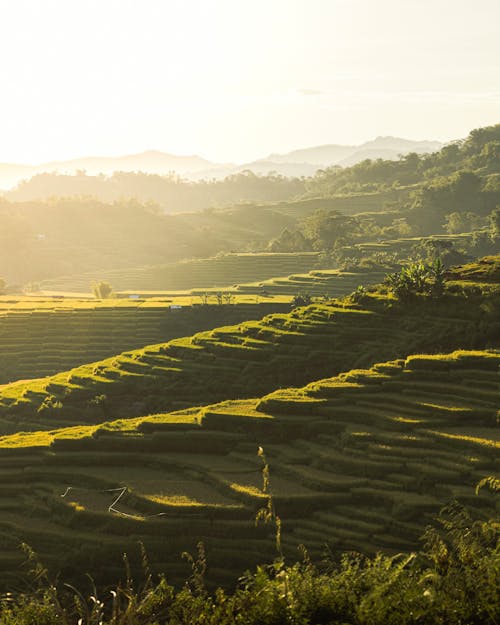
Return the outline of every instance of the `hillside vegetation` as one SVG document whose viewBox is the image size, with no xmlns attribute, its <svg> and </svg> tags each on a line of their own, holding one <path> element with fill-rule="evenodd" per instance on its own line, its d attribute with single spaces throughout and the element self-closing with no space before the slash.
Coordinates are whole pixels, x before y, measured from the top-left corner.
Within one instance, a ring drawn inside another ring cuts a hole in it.
<svg viewBox="0 0 500 625">
<path fill-rule="evenodd" d="M 0 296 L 0 384 L 22 379 L 42 377 L 134 349 L 226 325 L 259 319 L 272 312 L 290 312 L 292 299 L 314 296 L 324 299 L 346 296 L 362 285 L 367 286 L 381 281 L 386 273 L 379 271 L 361 271 L 315 270 L 310 272 L 229 286 L 222 290 L 215 287 L 184 291 L 128 292 L 117 293 L 114 299 L 79 299 L 75 297 L 49 297 L 36 294 L 28 297 Z M 183 275 L 196 279 L 198 267 L 200 283 L 228 279 L 234 267 L 243 275 L 243 268 L 248 267 L 246 277 L 264 272 L 270 266 L 285 268 L 308 261 L 315 254 L 266 254 L 252 273 L 252 263 L 245 263 L 260 258 L 256 255 L 240 255 L 234 257 L 201 261 L 194 261 L 173 266 L 182 269 L 184 264 L 188 270 Z M 78 289 L 78 283 L 67 284 L 54 282 L 46 286 L 71 286 Z M 176 275 L 173 270 L 169 277 L 176 286 Z M 258 265 L 264 265 L 259 273 Z M 123 280 L 128 279 L 124 271 Z"/>
<path fill-rule="evenodd" d="M 1 274 L 10 284 L 34 282 L 57 276 L 93 271 L 98 272 L 116 269 L 168 263 L 189 258 L 206 257 L 236 249 L 241 251 L 264 248 L 269 239 L 294 222 L 293 218 L 268 208 L 256 212 L 246 209 L 244 205 L 226 209 L 166 216 L 155 206 L 141 204 L 134 200 L 124 200 L 108 205 L 91 198 L 71 198 L 56 198 L 42 202 L 13 203 L 0 200 L 0 260 Z"/>
</svg>

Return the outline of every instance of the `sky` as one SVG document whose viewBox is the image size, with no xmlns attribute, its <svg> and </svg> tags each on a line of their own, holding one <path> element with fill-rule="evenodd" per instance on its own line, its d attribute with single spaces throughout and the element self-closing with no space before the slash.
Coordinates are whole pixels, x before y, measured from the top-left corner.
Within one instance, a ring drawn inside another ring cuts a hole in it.
<svg viewBox="0 0 500 625">
<path fill-rule="evenodd" d="M 197 154 L 216 162 L 245 162 L 277 152 L 329 143 L 358 144 L 381 135 L 445 141 L 465 137 L 472 128 L 500 122 L 500 2 L 494 0 L 263 0 L 0 0 L 0 162 L 36 163 L 88 156 L 114 156 L 154 149 L 176 154 Z"/>
</svg>

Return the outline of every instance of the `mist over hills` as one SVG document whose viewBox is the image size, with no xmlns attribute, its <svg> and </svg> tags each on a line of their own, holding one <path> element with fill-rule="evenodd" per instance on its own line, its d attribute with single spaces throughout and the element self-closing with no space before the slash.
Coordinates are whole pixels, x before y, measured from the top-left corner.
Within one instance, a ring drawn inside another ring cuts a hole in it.
<svg viewBox="0 0 500 625">
<path fill-rule="evenodd" d="M 439 150 L 443 144 L 436 141 L 415 141 L 393 137 L 379 137 L 359 145 L 348 146 L 331 144 L 295 150 L 282 154 L 274 153 L 254 161 L 241 164 L 212 162 L 197 155 L 177 155 L 154 150 L 150 150 L 135 154 L 113 157 L 85 157 L 61 161 L 53 161 L 36 165 L 9 163 L 0 163 L 0 189 L 10 189 L 21 181 L 37 174 L 46 172 L 69 173 L 84 171 L 89 175 L 109 175 L 116 171 L 142 172 L 152 174 L 175 174 L 193 181 L 214 178 L 218 179 L 247 170 L 260 174 L 266 174 L 272 171 L 287 177 L 311 176 L 319 169 L 334 165 L 349 166 L 368 158 L 374 159 L 381 158 L 392 160 L 410 152 L 429 153 Z"/>
<path fill-rule="evenodd" d="M 388 158 L 385 154 L 389 154 L 395 159 L 401 154 L 406 154 L 412 151 L 419 153 L 429 153 L 439 150 L 443 144 L 437 141 L 415 141 L 388 136 L 386 137 L 380 136 L 375 139 L 356 146 L 329 144 L 296 150 L 283 154 L 272 154 L 267 157 L 266 161 L 278 163 L 307 163 L 322 166 L 335 164 L 344 165 L 349 165 L 359 162 L 365 158 Z M 363 156 L 364 152 L 372 152 L 374 156 Z"/>
<path fill-rule="evenodd" d="M 88 175 L 110 174 L 116 171 L 140 171 L 153 174 L 166 174 L 174 172 L 181 176 L 187 176 L 191 173 L 213 167 L 214 163 L 195 155 L 191 156 L 175 155 L 155 150 L 149 150 L 140 153 L 115 157 L 85 157 L 62 161 L 53 161 L 36 165 L 0 163 L 0 187 L 6 189 L 15 186 L 19 181 L 40 173 L 50 172 L 65 173 L 73 173 L 84 170 Z"/>
</svg>

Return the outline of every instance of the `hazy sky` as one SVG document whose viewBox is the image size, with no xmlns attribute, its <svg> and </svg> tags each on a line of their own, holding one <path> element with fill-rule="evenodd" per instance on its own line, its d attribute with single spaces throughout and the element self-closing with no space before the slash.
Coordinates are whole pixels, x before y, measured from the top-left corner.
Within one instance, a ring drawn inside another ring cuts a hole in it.
<svg viewBox="0 0 500 625">
<path fill-rule="evenodd" d="M 395 135 L 409 138 L 446 140 L 464 136 L 474 127 L 500 122 L 500 0 L 244 0 L 0 0 L 0 62 L 2 86 L 0 101 L 0 162 L 33 162 L 93 155 L 116 155 L 154 149 L 183 154 L 196 153 L 216 161 L 246 161 L 269 153 L 325 143 L 359 143 L 379 135 Z"/>
</svg>

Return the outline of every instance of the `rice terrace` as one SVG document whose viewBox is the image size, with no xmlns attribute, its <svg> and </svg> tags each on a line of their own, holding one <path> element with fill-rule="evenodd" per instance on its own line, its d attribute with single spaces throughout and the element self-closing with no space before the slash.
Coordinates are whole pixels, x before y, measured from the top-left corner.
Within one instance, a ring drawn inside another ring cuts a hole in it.
<svg viewBox="0 0 500 625">
<path fill-rule="evenodd" d="M 494 83 L 498 78 L 498 4 L 488 0 L 472 6 L 444 0 L 397 4 L 392 0 L 227 3 L 223 0 L 136 3 L 20 0 L 1 10 L 5 64 L 4 125 L 0 153 L 0 625 L 500 625 L 500 128 Z"/>
</svg>

